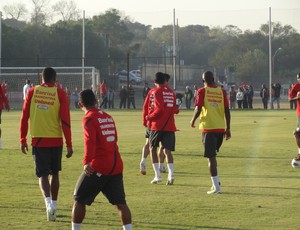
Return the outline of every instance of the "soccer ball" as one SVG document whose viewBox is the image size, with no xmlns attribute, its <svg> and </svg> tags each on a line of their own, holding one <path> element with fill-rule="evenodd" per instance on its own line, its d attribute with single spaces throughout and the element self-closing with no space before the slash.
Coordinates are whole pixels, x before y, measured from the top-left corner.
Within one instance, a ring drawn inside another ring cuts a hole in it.
<svg viewBox="0 0 300 230">
<path fill-rule="evenodd" d="M 293 159 L 291 162 L 292 167 L 295 168 L 300 168 L 300 161 L 298 160 Z"/>
</svg>

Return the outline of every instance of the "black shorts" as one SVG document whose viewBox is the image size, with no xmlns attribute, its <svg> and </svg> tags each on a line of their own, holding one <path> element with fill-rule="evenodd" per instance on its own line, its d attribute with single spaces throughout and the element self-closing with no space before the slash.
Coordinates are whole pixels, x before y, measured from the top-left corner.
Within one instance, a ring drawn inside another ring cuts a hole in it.
<svg viewBox="0 0 300 230">
<path fill-rule="evenodd" d="M 57 175 L 59 171 L 61 171 L 62 148 L 62 146 L 58 147 L 33 147 L 32 149 L 32 153 L 34 157 L 36 169 L 36 175 L 37 177 L 48 176 L 49 174 L 53 175 Z"/>
<path fill-rule="evenodd" d="M 126 204 L 124 188 L 123 181 L 123 174 L 111 175 L 112 176 L 102 175 L 98 173 L 94 173 L 90 176 L 88 176 L 83 172 L 79 178 L 76 185 L 74 193 L 74 199 L 80 203 L 87 205 L 91 205 L 98 194 L 102 192 L 104 195 L 112 205 L 122 204 Z"/>
<path fill-rule="evenodd" d="M 149 127 L 146 127 L 145 138 L 149 139 L 148 138 L 150 137 L 150 133 L 151 131 Z"/>
<path fill-rule="evenodd" d="M 204 146 L 204 157 L 210 158 L 216 156 L 223 142 L 224 134 L 225 133 L 215 132 L 208 132 L 206 133 L 202 133 L 202 142 Z"/>
<path fill-rule="evenodd" d="M 175 151 L 175 134 L 174 132 L 160 131 L 153 131 L 153 129 L 150 133 L 150 138 L 149 136 L 150 143 L 150 147 L 157 147 L 159 146 L 159 142 L 161 142 L 161 147 L 167 149 L 171 151 Z"/>
</svg>

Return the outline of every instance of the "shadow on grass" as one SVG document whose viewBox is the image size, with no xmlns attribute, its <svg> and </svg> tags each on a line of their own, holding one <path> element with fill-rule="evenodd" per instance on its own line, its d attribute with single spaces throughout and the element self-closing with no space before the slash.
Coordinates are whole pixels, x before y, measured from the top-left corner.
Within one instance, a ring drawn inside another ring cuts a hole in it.
<svg viewBox="0 0 300 230">
<path fill-rule="evenodd" d="M 155 226 L 155 229 L 179 230 L 192 229 L 207 229 L 226 230 L 244 230 L 240 228 L 221 227 L 215 226 L 209 226 L 193 225 L 189 225 L 181 224 L 183 225 L 177 224 L 165 223 L 161 223 L 153 222 L 153 224 L 152 224 L 148 222 L 147 223 L 141 222 L 137 222 L 133 225 L 138 229 L 153 229 L 153 226 Z"/>
<path fill-rule="evenodd" d="M 267 156 L 247 156 L 243 155 L 243 156 L 241 155 L 237 156 L 223 155 L 221 154 L 216 157 L 221 158 L 233 158 L 248 159 L 266 159 L 271 160 L 269 159 L 276 160 L 278 159 L 283 160 L 287 160 L 287 158 L 285 157 L 281 157 L 271 156 L 273 157 Z"/>
</svg>

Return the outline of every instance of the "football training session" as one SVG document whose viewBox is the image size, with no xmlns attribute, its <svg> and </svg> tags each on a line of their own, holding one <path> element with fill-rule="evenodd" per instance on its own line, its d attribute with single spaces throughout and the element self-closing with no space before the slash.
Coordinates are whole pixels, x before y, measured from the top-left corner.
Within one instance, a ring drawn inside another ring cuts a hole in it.
<svg viewBox="0 0 300 230">
<path fill-rule="evenodd" d="M 32 0 L 0 0 L 0 230 L 251 230 L 289 230 L 300 229 L 298 221 L 300 185 L 300 25 L 299 21 L 300 1 L 293 0 L 211 1 L 166 1 Z"/>
<path fill-rule="evenodd" d="M 296 124 L 295 110 L 275 110 L 231 111 L 231 139 L 224 142 L 218 156 L 218 170 L 223 194 L 207 195 L 211 183 L 206 159 L 203 156 L 203 146 L 198 125 L 194 130 L 189 123 L 194 111 L 181 110 L 175 117 L 177 129 L 176 136 L 176 148 L 173 153 L 175 182 L 172 186 L 166 186 L 167 173 L 161 173 L 162 182 L 157 184 L 150 183 L 154 176 L 150 156 L 146 160 L 146 175 L 140 174 L 140 163 L 142 148 L 145 142 L 145 129 L 142 124 L 141 110 L 109 110 L 108 113 L 114 118 L 118 132 L 118 143 L 124 166 L 123 176 L 127 203 L 130 208 L 132 216 L 132 223 L 135 229 L 298 229 L 298 221 L 293 214 L 299 210 L 297 200 L 298 191 L 299 169 L 291 167 L 292 158 L 298 153 L 293 134 Z M 66 150 L 64 145 L 60 178 L 59 197 L 57 201 L 57 216 L 55 222 L 47 222 L 44 201 L 40 192 L 30 145 L 26 156 L 20 151 L 19 136 L 19 125 L 21 110 L 2 113 L 2 140 L 0 176 L 1 180 L 0 199 L 0 229 L 70 229 L 72 211 L 74 187 L 79 176 L 83 169 L 82 159 L 84 151 L 83 144 L 83 134 L 81 123 L 84 113 L 79 110 L 72 110 L 71 114 L 73 155 L 70 159 L 65 158 Z M 83 229 L 120 229 L 120 223 L 118 215 L 114 208 L 101 193 L 91 206 L 87 206 L 86 210 L 87 214 L 83 224 Z"/>
</svg>

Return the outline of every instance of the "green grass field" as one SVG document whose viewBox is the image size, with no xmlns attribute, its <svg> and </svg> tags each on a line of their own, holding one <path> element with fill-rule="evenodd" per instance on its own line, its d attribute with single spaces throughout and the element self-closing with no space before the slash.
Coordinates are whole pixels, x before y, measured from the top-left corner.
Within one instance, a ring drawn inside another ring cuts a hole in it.
<svg viewBox="0 0 300 230">
<path fill-rule="evenodd" d="M 175 171 L 175 184 L 171 186 L 165 186 L 167 175 L 163 174 L 163 183 L 156 185 L 149 184 L 154 174 L 148 157 L 147 164 L 147 176 L 139 175 L 139 164 L 141 156 L 141 150 L 145 140 L 144 136 L 145 130 L 141 124 L 141 111 L 127 111 L 114 110 L 109 112 L 114 118 L 118 129 L 120 150 L 125 164 L 124 176 L 127 201 L 132 213 L 133 225 L 134 229 L 144 230 L 157 229 L 165 230 L 190 229 L 244 229 L 299 229 L 298 214 L 300 210 L 298 203 L 300 171 L 291 167 L 291 159 L 297 154 L 297 150 L 292 133 L 296 126 L 296 118 L 295 111 L 288 110 L 272 111 L 257 110 L 251 111 L 232 111 L 232 139 L 224 142 L 218 157 L 219 171 L 223 194 L 217 195 L 207 195 L 206 191 L 210 189 L 211 183 L 207 167 L 207 160 L 202 157 L 203 149 L 199 130 L 190 128 L 189 124 L 193 111 L 182 111 L 176 117 L 177 128 L 181 131 L 176 133 L 176 149 L 174 153 Z M 73 200 L 73 192 L 76 181 L 82 169 L 83 139 L 81 128 L 81 120 L 84 114 L 80 111 L 71 111 L 74 155 L 71 159 L 63 158 L 63 170 L 61 174 L 61 184 L 58 205 L 58 217 L 56 222 L 46 222 L 44 202 L 34 172 L 34 166 L 31 152 L 27 155 L 23 155 L 19 149 L 19 126 L 20 110 L 2 113 L 2 136 L 3 148 L 0 152 L 0 229 L 71 229 L 71 211 Z M 122 229 L 116 211 L 101 194 L 97 198 L 93 205 L 87 208 L 87 213 L 82 228 L 88 230 L 101 229 Z"/>
</svg>

